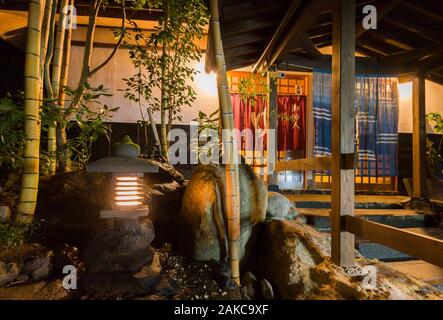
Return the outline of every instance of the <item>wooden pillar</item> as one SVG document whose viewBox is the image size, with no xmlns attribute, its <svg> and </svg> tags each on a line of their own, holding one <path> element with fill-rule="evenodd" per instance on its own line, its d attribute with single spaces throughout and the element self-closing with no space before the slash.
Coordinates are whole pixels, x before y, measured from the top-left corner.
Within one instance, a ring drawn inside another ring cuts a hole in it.
<svg viewBox="0 0 443 320">
<path fill-rule="evenodd" d="M 332 169 L 332 191 L 331 214 L 330 219 L 332 228 L 331 239 L 331 251 L 332 261 L 341 266 L 352 266 L 354 262 L 354 235 L 345 231 L 344 215 L 353 215 L 354 207 L 354 147 L 355 133 L 354 115 L 355 67 L 355 0 L 333 0 L 333 46 L 332 69 L 332 155 L 331 163 Z"/>
<path fill-rule="evenodd" d="M 306 94 L 307 92 L 306 115 L 306 145 L 305 158 L 314 158 L 315 133 L 314 123 L 313 96 L 314 92 L 313 91 L 313 74 L 307 75 L 307 89 Z M 311 170 L 309 171 L 304 171 L 304 188 L 308 190 L 309 186 L 308 181 L 311 181 L 312 184 L 314 179 L 313 171 Z"/>
<path fill-rule="evenodd" d="M 426 131 L 425 86 L 425 77 L 421 74 L 413 80 L 413 126 L 412 149 L 413 155 L 412 159 L 413 171 L 413 197 L 424 197 L 426 194 L 426 171 L 425 148 Z"/>
<path fill-rule="evenodd" d="M 277 85 L 278 79 L 274 73 L 268 71 L 269 85 L 270 89 L 269 100 L 269 129 L 273 129 L 275 133 L 274 138 L 275 136 L 274 142 L 275 150 L 270 150 L 268 147 L 268 152 L 275 152 L 275 160 L 278 161 L 278 147 L 277 143 L 278 139 L 277 140 L 278 134 L 278 98 Z M 278 172 L 273 171 L 270 177 L 270 184 L 274 185 L 278 183 Z M 273 170 L 275 169 L 275 165 L 269 166 L 269 168 Z M 268 159 L 271 157 L 268 155 Z"/>
</svg>

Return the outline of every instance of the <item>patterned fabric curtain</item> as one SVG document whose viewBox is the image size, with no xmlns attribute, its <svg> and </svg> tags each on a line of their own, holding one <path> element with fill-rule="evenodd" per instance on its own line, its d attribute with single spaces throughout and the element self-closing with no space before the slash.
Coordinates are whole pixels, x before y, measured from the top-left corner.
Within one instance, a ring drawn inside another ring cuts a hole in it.
<svg viewBox="0 0 443 320">
<path fill-rule="evenodd" d="M 359 174 L 363 176 L 375 177 L 386 176 L 397 176 L 397 171 L 398 120 L 398 110 L 399 106 L 397 86 L 397 79 L 393 77 L 366 77 L 360 76 L 356 78 L 356 122 L 358 159 L 358 164 Z"/>
<path fill-rule="evenodd" d="M 378 77 L 356 76 L 355 109 L 356 116 L 357 156 L 357 167 L 359 175 L 372 177 L 391 176 L 397 176 L 398 117 L 399 100 L 398 102 L 397 78 L 391 77 Z M 314 115 L 315 139 L 314 156 L 323 156 L 331 154 L 331 82 L 332 78 L 330 73 L 314 72 Z"/>
<path fill-rule="evenodd" d="M 292 96 L 280 95 L 278 98 L 278 136 L 277 141 L 278 151 L 299 150 L 305 150 L 305 128 L 306 96 Z"/>
<path fill-rule="evenodd" d="M 313 91 L 313 102 L 314 124 L 315 135 L 314 154 L 316 156 L 331 156 L 331 107 L 332 77 L 330 73 L 318 72 L 314 72 L 313 77 L 313 82 L 314 86 Z"/>
<path fill-rule="evenodd" d="M 234 122 L 235 128 L 241 131 L 245 129 L 251 129 L 253 133 L 255 140 L 256 129 L 261 129 L 265 130 L 268 126 L 267 115 L 267 107 L 268 103 L 266 97 L 260 96 L 255 97 L 254 101 L 247 101 L 246 103 L 238 93 L 231 93 L 231 98 L 234 116 Z M 266 134 L 262 134 L 257 138 L 262 139 L 264 148 L 266 148 L 267 138 Z M 244 151 L 244 145 L 245 141 L 243 136 L 241 145 Z"/>
</svg>

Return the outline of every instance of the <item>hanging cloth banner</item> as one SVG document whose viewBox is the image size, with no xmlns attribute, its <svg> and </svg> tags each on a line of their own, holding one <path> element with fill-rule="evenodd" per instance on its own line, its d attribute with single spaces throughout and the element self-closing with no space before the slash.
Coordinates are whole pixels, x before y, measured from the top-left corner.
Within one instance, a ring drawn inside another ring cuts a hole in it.
<svg viewBox="0 0 443 320">
<path fill-rule="evenodd" d="M 355 94 L 356 136 L 356 165 L 359 175 L 371 177 L 394 176 L 398 175 L 397 162 L 398 134 L 398 115 L 399 103 L 397 83 L 397 77 L 378 77 L 356 76 Z M 331 73 L 314 72 L 314 115 L 315 137 L 314 156 L 329 156 L 331 152 Z"/>
</svg>

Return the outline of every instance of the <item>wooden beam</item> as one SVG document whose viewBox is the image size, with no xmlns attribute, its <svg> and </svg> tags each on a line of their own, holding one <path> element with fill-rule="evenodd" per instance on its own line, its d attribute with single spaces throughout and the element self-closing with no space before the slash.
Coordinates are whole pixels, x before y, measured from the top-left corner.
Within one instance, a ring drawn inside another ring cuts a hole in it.
<svg viewBox="0 0 443 320">
<path fill-rule="evenodd" d="M 352 216 L 345 216 L 345 222 L 346 230 L 365 239 L 381 244 L 409 255 L 426 261 L 435 265 L 443 267 L 443 240 L 403 230 L 398 228 Z"/>
<path fill-rule="evenodd" d="M 327 170 L 331 169 L 331 157 L 315 157 L 313 158 L 298 159 L 290 160 L 280 161 L 276 163 L 275 171 L 300 171 L 323 170 Z"/>
<path fill-rule="evenodd" d="M 297 10 L 301 12 L 296 15 L 295 23 L 291 27 L 288 31 L 285 36 L 280 42 L 276 49 L 271 51 L 266 60 L 266 65 L 269 66 L 273 65 L 276 61 L 281 59 L 283 57 L 293 49 L 295 44 L 299 39 L 300 36 L 304 35 L 306 31 L 320 14 L 325 6 L 328 5 L 329 1 L 319 0 L 310 0 L 307 4 L 302 10 Z"/>
<path fill-rule="evenodd" d="M 255 65 L 253 67 L 252 72 L 254 73 L 260 70 L 265 63 L 267 57 L 277 44 L 281 36 L 286 28 L 293 17 L 295 13 L 301 2 L 300 0 L 294 0 L 291 4 L 281 22 L 277 28 L 268 44 L 266 45 L 265 49 Z"/>
<path fill-rule="evenodd" d="M 273 75 L 268 72 L 268 81 L 270 90 L 269 97 L 269 129 L 274 130 L 275 134 L 275 138 L 274 142 L 275 150 L 274 159 L 277 159 L 278 147 L 277 145 L 278 141 L 277 136 L 278 138 L 278 90 L 278 85 L 277 87 L 278 78 L 274 75 Z M 278 175 L 275 171 L 275 163 L 273 166 L 273 172 L 270 178 L 270 184 L 278 184 Z M 273 149 L 268 148 L 269 151 Z"/>
<path fill-rule="evenodd" d="M 382 20 L 384 16 L 385 16 L 399 5 L 402 1 L 403 0 L 390 0 L 386 1 L 386 0 L 382 2 L 376 4 L 377 14 L 376 18 L 378 22 L 379 21 Z M 356 39 L 357 39 L 361 36 L 367 31 L 363 26 L 363 19 L 361 19 L 357 22 L 356 27 Z"/>
<path fill-rule="evenodd" d="M 331 257 L 333 262 L 341 266 L 354 266 L 354 235 L 346 230 L 343 217 L 353 215 L 354 209 L 354 169 L 346 165 L 344 159 L 347 154 L 353 157 L 354 153 L 355 126 L 354 121 L 355 61 L 355 0 L 334 0 L 333 13 L 333 40 L 332 75 L 332 152 L 331 162 L 332 174 L 331 207 Z"/>
<path fill-rule="evenodd" d="M 321 60 L 323 59 L 323 55 L 308 37 L 306 34 L 305 34 L 301 36 L 300 40 L 300 44 L 301 46 L 312 60 Z"/>
<path fill-rule="evenodd" d="M 416 5 L 405 1 L 403 5 L 409 8 L 415 12 L 418 12 L 432 19 L 438 20 L 439 22 L 443 22 L 443 16 L 439 15 L 439 14 L 432 11 L 427 10 L 422 7 L 424 5 Z"/>
<path fill-rule="evenodd" d="M 412 155 L 413 177 L 413 197 L 425 197 L 426 179 L 425 140 L 426 133 L 425 88 L 425 79 L 423 75 L 421 75 L 413 80 L 413 124 L 412 145 L 413 157 Z"/>
<path fill-rule="evenodd" d="M 386 22 L 392 25 L 394 25 L 398 28 L 414 33 L 418 36 L 422 38 L 430 41 L 435 43 L 439 43 L 443 38 L 442 33 L 436 30 L 430 29 L 420 24 L 416 21 L 407 18 L 400 15 L 397 15 L 384 19 L 383 22 Z"/>
<path fill-rule="evenodd" d="M 272 27 L 277 23 L 274 19 L 255 18 L 253 19 L 249 19 L 236 22 L 226 23 L 222 24 L 222 31 L 223 37 L 226 37 L 238 34 L 245 33 L 262 29 Z"/>
</svg>

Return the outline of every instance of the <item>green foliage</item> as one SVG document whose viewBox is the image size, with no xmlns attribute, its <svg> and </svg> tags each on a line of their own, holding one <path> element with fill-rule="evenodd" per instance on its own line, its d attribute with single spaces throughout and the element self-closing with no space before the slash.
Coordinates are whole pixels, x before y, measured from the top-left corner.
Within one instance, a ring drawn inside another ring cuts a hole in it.
<svg viewBox="0 0 443 320">
<path fill-rule="evenodd" d="M 199 111 L 198 118 L 192 120 L 198 122 L 198 133 L 199 137 L 204 137 L 208 134 L 208 130 L 212 130 L 218 132 L 218 143 L 219 157 L 221 154 L 222 146 L 220 134 L 220 112 L 217 108 L 217 110 L 210 114 L 209 115 L 202 111 Z M 197 141 L 191 141 L 190 147 L 192 151 L 196 152 L 199 156 L 203 154 L 208 157 L 212 156 L 212 149 L 201 145 L 202 144 L 206 144 L 206 142 L 201 143 L 197 137 Z M 215 141 L 210 141 L 213 143 Z"/>
<path fill-rule="evenodd" d="M 261 95 L 267 98 L 271 90 L 266 78 L 258 74 L 251 74 L 246 77 L 240 79 L 238 89 L 239 87 L 239 93 L 242 99 L 245 103 L 250 102 L 253 107 L 256 101 L 257 96 Z"/>
<path fill-rule="evenodd" d="M 442 134 L 438 146 L 435 146 L 434 142 L 427 138 L 426 139 L 426 150 L 427 148 L 426 154 L 428 162 L 428 167 L 432 174 L 442 175 L 442 169 L 443 159 L 442 152 L 443 154 L 443 121 L 442 116 L 438 113 L 430 113 L 425 116 L 431 125 L 436 133 Z"/>
<path fill-rule="evenodd" d="M 174 120 L 182 120 L 181 112 L 183 107 L 190 106 L 196 100 L 196 93 L 189 82 L 194 80 L 197 70 L 192 66 L 192 62 L 197 61 L 201 58 L 201 51 L 196 41 L 204 37 L 204 27 L 208 22 L 208 15 L 206 6 L 202 0 L 191 0 L 187 1 L 173 0 L 157 0 L 146 3 L 150 8 L 155 9 L 162 8 L 167 13 L 160 17 L 159 23 L 149 35 L 139 29 L 135 22 L 130 21 L 135 30 L 127 37 L 134 40 L 135 44 L 128 44 L 130 57 L 134 66 L 138 71 L 135 75 L 126 79 L 127 87 L 125 91 L 125 97 L 138 103 L 142 97 L 151 106 L 153 111 L 165 111 L 168 115 L 169 124 Z M 153 94 L 156 89 L 162 90 L 162 99 Z"/>
<path fill-rule="evenodd" d="M 40 221 L 34 220 L 29 224 L 25 224 L 27 225 L 22 224 L 8 223 L 0 224 L 0 248 L 4 249 L 11 248 L 21 247 L 25 241 L 27 239 L 33 236 L 40 228 Z"/>
<path fill-rule="evenodd" d="M 5 97 L 0 99 L 0 167 L 9 171 L 16 171 L 21 167 L 23 159 L 23 150 L 25 142 L 24 123 L 23 96 L 21 92 L 14 96 L 9 94 Z"/>
<path fill-rule="evenodd" d="M 66 110 L 66 114 L 74 114 L 73 121 L 66 122 L 68 129 L 75 125 L 79 128 L 78 134 L 75 138 L 68 140 L 66 147 L 72 155 L 73 164 L 80 169 L 84 168 L 87 164 L 91 155 L 93 142 L 97 140 L 99 135 L 103 135 L 109 140 L 110 127 L 104 122 L 113 116 L 111 115 L 118 110 L 118 107 L 110 108 L 106 105 L 101 103 L 100 97 L 107 96 L 112 96 L 107 88 L 106 90 L 103 85 L 96 87 L 92 87 L 86 83 L 79 103 L 74 110 Z M 76 91 L 66 86 L 65 91 L 69 97 L 75 97 Z"/>
</svg>

